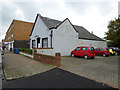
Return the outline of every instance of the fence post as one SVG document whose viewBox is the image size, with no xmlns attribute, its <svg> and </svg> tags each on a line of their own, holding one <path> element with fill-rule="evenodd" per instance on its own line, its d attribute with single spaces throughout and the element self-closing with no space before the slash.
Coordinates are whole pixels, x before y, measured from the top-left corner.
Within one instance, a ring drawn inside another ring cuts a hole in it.
<svg viewBox="0 0 120 90">
<path fill-rule="evenodd" d="M 37 50 L 35 49 L 33 49 L 33 57 L 35 60 L 35 55 L 37 52 Z"/>
<path fill-rule="evenodd" d="M 61 54 L 59 53 L 55 53 L 56 59 L 56 66 L 60 67 L 61 65 Z"/>
</svg>

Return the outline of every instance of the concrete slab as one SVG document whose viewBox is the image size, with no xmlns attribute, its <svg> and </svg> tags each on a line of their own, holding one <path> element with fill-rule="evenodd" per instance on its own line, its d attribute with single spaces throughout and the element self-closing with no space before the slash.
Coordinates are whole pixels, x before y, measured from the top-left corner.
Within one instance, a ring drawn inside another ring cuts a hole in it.
<svg viewBox="0 0 120 90">
<path fill-rule="evenodd" d="M 8 52 L 3 56 L 3 72 L 4 70 L 6 80 L 16 79 L 18 78 L 30 76 L 38 73 L 44 72 L 53 68 L 56 67 L 56 66 L 48 64 L 43 63 L 39 61 L 35 60 L 25 56 L 21 55 Z"/>
<path fill-rule="evenodd" d="M 96 80 L 95 81 L 104 83 L 109 85 L 110 86 L 118 88 L 118 57 L 120 57 L 120 56 L 117 56 L 103 57 L 98 56 L 94 59 L 89 59 L 85 60 L 84 58 L 74 57 L 62 57 L 61 62 L 61 66 L 60 68 L 71 72 L 84 77 L 88 78 L 92 80 Z"/>
</svg>

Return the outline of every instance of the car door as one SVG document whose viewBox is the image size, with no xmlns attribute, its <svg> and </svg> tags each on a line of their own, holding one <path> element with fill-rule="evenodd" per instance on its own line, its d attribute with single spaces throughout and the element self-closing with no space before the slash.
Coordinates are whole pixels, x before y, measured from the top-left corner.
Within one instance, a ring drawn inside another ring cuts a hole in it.
<svg viewBox="0 0 120 90">
<path fill-rule="evenodd" d="M 79 56 L 80 51 L 80 47 L 77 47 L 75 50 L 75 51 L 74 55 L 77 56 Z"/>
<path fill-rule="evenodd" d="M 98 48 L 95 49 L 95 54 L 98 55 Z"/>
<path fill-rule="evenodd" d="M 103 53 L 103 49 L 101 47 L 99 50 L 99 55 L 102 55 Z"/>
<path fill-rule="evenodd" d="M 86 48 L 85 47 L 81 47 L 80 54 L 80 56 L 84 57 L 82 56 L 84 56 L 86 52 Z"/>
</svg>

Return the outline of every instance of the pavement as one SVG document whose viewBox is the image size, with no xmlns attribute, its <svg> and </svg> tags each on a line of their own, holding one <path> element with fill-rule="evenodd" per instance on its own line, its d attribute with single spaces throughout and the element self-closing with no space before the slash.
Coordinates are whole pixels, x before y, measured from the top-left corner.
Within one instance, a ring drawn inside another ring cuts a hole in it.
<svg viewBox="0 0 120 90">
<path fill-rule="evenodd" d="M 80 76 L 82 76 L 88 78 L 92 80 L 94 80 L 98 82 L 104 83 L 110 86 L 117 88 L 119 87 L 120 88 L 118 85 L 118 79 L 119 81 L 118 74 L 118 58 L 120 58 L 120 56 L 110 56 L 108 57 L 96 56 L 95 59 L 89 59 L 85 60 L 84 58 L 76 57 L 62 57 L 61 60 L 61 64 L 62 66 L 60 68 L 76 74 Z M 120 65 L 120 62 L 119 63 Z"/>
<path fill-rule="evenodd" d="M 3 69 L 5 76 L 6 80 L 16 79 L 18 78 L 30 76 L 38 73 L 44 72 L 51 69 L 56 67 L 56 66 L 48 64 L 43 63 L 39 61 L 29 58 L 19 54 L 9 53 L 11 52 L 5 52 L 5 55 L 3 55 Z"/>
<path fill-rule="evenodd" d="M 6 88 L 20 88 L 20 90 L 27 88 L 101 88 L 116 89 L 114 88 L 113 88 L 105 84 L 96 82 L 97 81 L 87 79 L 87 78 L 82 77 L 70 72 L 63 70 L 59 68 L 55 68 L 50 70 L 49 70 L 45 72 L 31 76 L 23 78 L 22 78 L 15 80 L 4 82 L 3 83 L 3 90 Z"/>
</svg>

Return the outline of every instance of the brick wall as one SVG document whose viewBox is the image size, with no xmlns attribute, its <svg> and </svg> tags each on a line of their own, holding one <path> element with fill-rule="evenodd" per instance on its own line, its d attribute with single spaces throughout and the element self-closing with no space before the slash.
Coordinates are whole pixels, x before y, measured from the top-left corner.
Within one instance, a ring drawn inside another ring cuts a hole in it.
<svg viewBox="0 0 120 90">
<path fill-rule="evenodd" d="M 60 53 L 55 53 L 55 56 L 46 55 L 44 54 L 40 54 L 35 51 L 34 52 L 34 59 L 38 60 L 45 63 L 54 65 L 58 67 L 62 66 L 61 65 L 61 57 Z"/>
<path fill-rule="evenodd" d="M 23 21 L 17 20 L 13 20 L 6 33 L 5 40 L 6 41 L 10 42 L 8 41 L 19 40 L 29 40 L 29 36 L 32 30 L 33 24 L 34 23 Z M 12 37 L 8 39 L 8 37 L 10 37 L 13 33 L 13 37 Z"/>
</svg>

